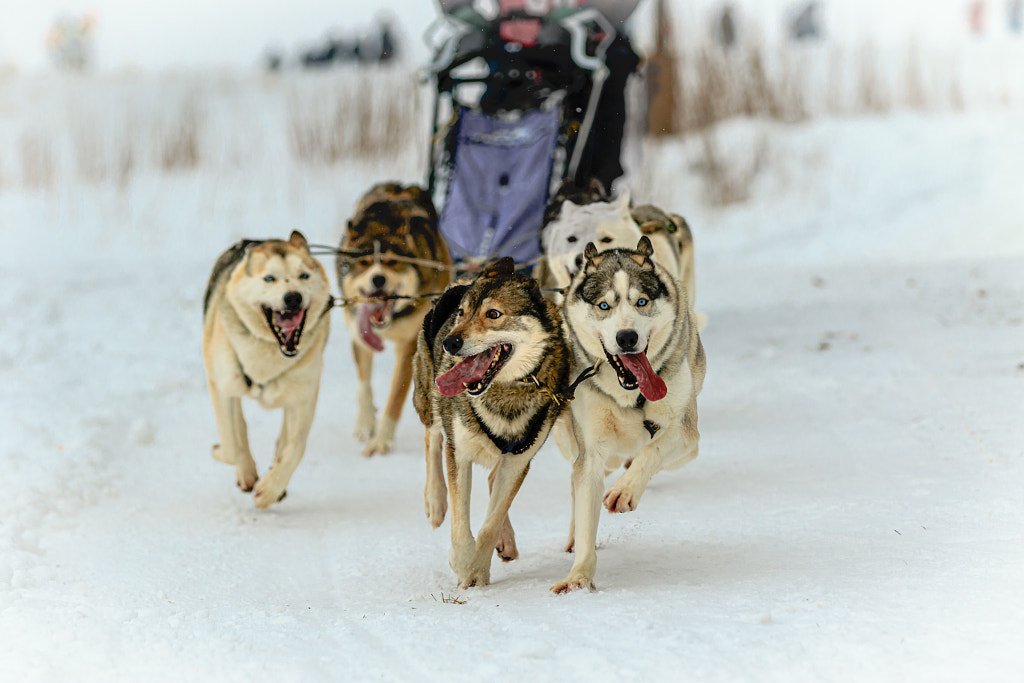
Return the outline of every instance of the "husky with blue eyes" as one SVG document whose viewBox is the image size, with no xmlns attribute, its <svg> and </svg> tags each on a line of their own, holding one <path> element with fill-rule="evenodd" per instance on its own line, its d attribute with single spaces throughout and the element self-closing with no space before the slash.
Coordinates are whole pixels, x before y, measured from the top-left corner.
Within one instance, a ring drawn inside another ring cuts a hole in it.
<svg viewBox="0 0 1024 683">
<path fill-rule="evenodd" d="M 324 350 L 329 331 L 330 289 L 325 269 L 311 254 L 304 235 L 294 230 L 288 240 L 241 240 L 217 258 L 204 297 L 203 356 L 220 442 L 213 447 L 212 457 L 235 468 L 237 486 L 245 492 L 253 491 L 256 506 L 263 510 L 283 498 L 290 479 L 303 456 L 317 404 Z M 250 448 L 241 404 L 242 398 L 254 399 L 267 409 L 283 408 L 283 422 L 271 468 L 260 478 Z"/>
<path fill-rule="evenodd" d="M 572 465 L 573 512 L 567 551 L 575 551 L 575 560 L 569 575 L 551 588 L 559 593 L 581 588 L 592 588 L 596 564 L 596 532 L 602 504 L 613 514 L 635 510 L 652 476 L 663 469 L 677 468 L 693 460 L 698 454 L 697 397 L 702 387 L 706 369 L 705 357 L 685 283 L 652 258 L 654 251 L 648 236 L 642 236 L 634 249 L 617 248 L 599 252 L 592 242 L 586 245 L 582 267 L 572 278 L 562 306 L 573 358 L 573 370 L 596 365 L 599 371 L 576 389 L 576 397 L 553 431 L 557 445 Z M 626 470 L 610 488 L 604 491 L 604 477 L 625 464 Z"/>
</svg>

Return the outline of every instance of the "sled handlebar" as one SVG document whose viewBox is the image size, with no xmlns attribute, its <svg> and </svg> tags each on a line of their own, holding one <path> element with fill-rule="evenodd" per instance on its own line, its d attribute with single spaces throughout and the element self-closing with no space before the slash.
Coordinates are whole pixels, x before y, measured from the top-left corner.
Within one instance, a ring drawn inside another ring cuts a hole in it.
<svg viewBox="0 0 1024 683">
<path fill-rule="evenodd" d="M 500 59 L 520 51 L 507 49 L 508 42 L 487 46 L 483 44 L 460 52 L 459 48 L 467 38 L 480 36 L 480 28 L 460 18 L 445 14 L 430 25 L 424 35 L 425 42 L 435 47 L 435 57 L 426 69 L 426 75 L 449 79 L 452 70 L 478 57 L 486 59 Z M 586 71 L 595 72 L 603 68 L 605 52 L 617 35 L 615 26 L 600 12 L 592 8 L 585 8 L 553 22 L 565 30 L 569 36 L 568 53 L 573 63 Z M 589 39 L 592 35 L 601 35 L 592 55 L 587 50 Z M 455 79 L 466 82 L 482 82 L 483 78 Z M 598 31 L 590 31 L 588 26 L 596 26 Z M 546 45 L 541 47 L 558 47 L 555 45 Z"/>
</svg>

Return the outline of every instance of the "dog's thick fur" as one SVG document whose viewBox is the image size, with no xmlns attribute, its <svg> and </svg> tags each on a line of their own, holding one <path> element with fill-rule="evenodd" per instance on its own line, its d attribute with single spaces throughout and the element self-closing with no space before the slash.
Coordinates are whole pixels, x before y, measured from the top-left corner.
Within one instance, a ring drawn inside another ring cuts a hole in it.
<svg viewBox="0 0 1024 683">
<path fill-rule="evenodd" d="M 576 389 L 576 399 L 555 429 L 555 441 L 572 465 L 573 516 L 567 550 L 575 550 L 575 561 L 567 578 L 551 587 L 555 593 L 592 586 L 596 565 L 596 535 L 605 476 L 625 463 L 627 470 L 603 496 L 604 505 L 611 513 L 635 510 L 652 476 L 662 469 L 680 467 L 698 456 L 697 396 L 702 387 L 706 368 L 705 354 L 683 282 L 654 259 L 651 241 L 643 235 L 634 249 L 615 249 L 599 252 L 593 243 L 586 245 L 584 265 L 574 276 L 565 295 L 563 312 L 576 369 L 602 362 L 596 375 Z"/>
<path fill-rule="evenodd" d="M 302 458 L 315 413 L 323 364 L 323 353 L 329 333 L 330 290 L 325 268 L 310 253 L 304 236 L 294 231 L 289 240 L 244 240 L 232 246 L 218 258 L 208 284 L 204 300 L 203 356 L 220 442 L 213 447 L 213 458 L 235 467 L 237 485 L 245 492 L 253 491 L 256 506 L 264 509 L 283 498 L 289 481 Z M 241 403 L 243 396 L 256 400 L 266 409 L 283 408 L 283 425 L 277 441 L 273 463 L 263 477 L 259 477 L 250 449 Z"/>
<path fill-rule="evenodd" d="M 340 247 L 343 252 L 364 254 L 357 257 L 339 256 L 337 263 L 339 284 L 344 298 L 367 298 L 380 300 L 345 307 L 344 312 L 346 324 L 351 333 L 353 350 L 359 380 L 355 437 L 366 444 L 363 455 L 388 453 L 392 448 L 395 430 L 409 391 L 417 335 L 430 306 L 429 299 L 421 295 L 443 291 L 451 279 L 449 270 L 400 259 L 413 259 L 451 265 L 450 255 L 437 228 L 438 218 L 428 193 L 417 186 L 404 186 L 394 183 L 375 185 L 359 202 L 355 214 L 349 222 Z M 384 339 L 395 343 L 395 366 L 388 401 L 378 422 L 371 386 L 373 354 L 384 349 Z M 385 299 L 390 296 L 416 297 L 409 299 Z"/>
<path fill-rule="evenodd" d="M 512 260 L 507 257 L 489 266 L 473 283 L 452 285 L 440 298 L 424 321 L 414 361 L 415 375 L 414 403 L 425 428 L 427 478 L 424 507 L 432 526 L 439 527 L 446 513 L 446 490 L 442 466 L 442 443 L 446 440 L 447 479 L 452 511 L 450 563 L 461 587 L 489 584 L 492 551 L 509 561 L 518 555 L 507 512 L 527 473 L 531 459 L 544 442 L 564 406 L 570 362 L 558 308 L 542 296 L 538 281 L 515 273 Z M 490 500 L 485 518 L 474 540 L 470 522 L 470 496 L 473 462 L 490 468 Z"/>
</svg>

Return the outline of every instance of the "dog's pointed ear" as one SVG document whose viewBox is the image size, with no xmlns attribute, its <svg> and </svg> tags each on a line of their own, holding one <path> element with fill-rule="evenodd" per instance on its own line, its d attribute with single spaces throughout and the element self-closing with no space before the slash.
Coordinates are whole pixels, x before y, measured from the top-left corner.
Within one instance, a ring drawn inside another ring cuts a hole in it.
<svg viewBox="0 0 1024 683">
<path fill-rule="evenodd" d="M 601 181 L 597 177 L 591 178 L 588 189 L 591 195 L 591 198 L 595 201 L 599 201 L 607 198 L 608 194 L 606 189 Z"/>
<path fill-rule="evenodd" d="M 650 262 L 650 258 L 653 253 L 653 248 L 652 244 L 647 236 L 643 235 L 640 239 L 635 250 L 636 254 L 632 257 L 638 264 L 642 266 Z"/>
<path fill-rule="evenodd" d="M 290 236 L 289 240 L 289 244 L 294 247 L 299 248 L 308 248 L 308 244 L 306 239 L 300 231 L 293 230 Z"/>
<path fill-rule="evenodd" d="M 240 262 L 244 265 L 246 275 L 251 275 L 250 263 L 252 251 L 253 249 L 263 243 L 261 240 L 255 240 L 245 239 L 236 246 L 241 249 L 241 255 L 238 257 Z"/>
<path fill-rule="evenodd" d="M 584 266 L 585 269 L 590 267 L 597 268 L 601 263 L 605 257 L 598 252 L 597 248 L 593 242 L 588 242 L 584 251 L 584 255 L 586 262 Z"/>
<path fill-rule="evenodd" d="M 514 273 L 515 269 L 514 261 L 512 257 L 504 257 L 491 264 L 483 271 L 482 276 L 486 278 L 492 278 L 506 275 L 510 275 Z"/>
</svg>

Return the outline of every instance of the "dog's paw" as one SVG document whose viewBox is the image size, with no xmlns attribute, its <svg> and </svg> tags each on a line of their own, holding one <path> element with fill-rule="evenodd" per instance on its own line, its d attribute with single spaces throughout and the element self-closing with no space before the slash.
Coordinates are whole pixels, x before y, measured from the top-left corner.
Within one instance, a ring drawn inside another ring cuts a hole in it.
<svg viewBox="0 0 1024 683">
<path fill-rule="evenodd" d="M 234 453 L 224 448 L 219 444 L 214 444 L 211 453 L 213 459 L 219 462 L 230 465 L 235 465 L 237 460 L 237 454 Z"/>
<path fill-rule="evenodd" d="M 475 587 L 480 587 L 489 585 L 489 568 L 486 570 L 471 570 L 463 574 L 459 574 L 459 580 L 458 589 L 464 589 Z"/>
<path fill-rule="evenodd" d="M 371 418 L 370 421 L 358 420 L 353 433 L 354 438 L 361 443 L 365 443 L 370 441 L 374 434 L 374 422 Z"/>
<path fill-rule="evenodd" d="M 429 495 L 425 495 L 424 500 L 425 513 L 432 528 L 438 528 L 443 522 L 445 518 L 447 510 L 447 500 L 444 495 L 432 501 Z"/>
<path fill-rule="evenodd" d="M 250 457 L 247 462 L 236 465 L 236 483 L 239 489 L 246 493 L 251 492 L 258 479 L 258 473 L 254 462 Z"/>
<path fill-rule="evenodd" d="M 572 572 L 567 578 L 552 585 L 550 590 L 557 594 L 563 594 L 583 589 L 587 589 L 591 591 L 597 591 L 596 585 L 593 582 L 592 577 L 574 572 Z"/>
<path fill-rule="evenodd" d="M 285 498 L 286 494 L 286 489 L 269 474 L 257 481 L 254 490 L 254 501 L 258 509 L 267 509 L 273 504 L 279 502 Z"/>
<path fill-rule="evenodd" d="M 238 473 L 236 471 L 236 484 L 241 491 L 245 493 L 251 493 L 258 479 L 257 473 L 252 471 L 251 475 Z"/>
<path fill-rule="evenodd" d="M 638 493 L 627 487 L 621 487 L 616 485 L 609 489 L 604 498 L 604 505 L 607 510 L 612 513 L 621 513 L 634 511 L 637 507 L 640 497 Z"/>
<path fill-rule="evenodd" d="M 356 418 L 355 422 L 354 435 L 357 440 L 362 443 L 368 442 L 375 435 L 376 429 L 377 415 L 376 410 L 369 395 L 363 395 L 361 390 L 357 403 Z"/>
<path fill-rule="evenodd" d="M 453 544 L 449 552 L 449 564 L 458 578 L 458 585 L 460 589 L 476 586 L 484 586 L 489 584 L 490 566 L 491 553 L 489 548 L 477 548 L 476 543 L 471 541 L 456 544 Z"/>
<path fill-rule="evenodd" d="M 369 438 L 369 441 L 362 451 L 362 455 L 366 457 L 370 457 L 374 455 L 384 455 L 390 453 L 393 448 L 393 440 L 383 438 L 380 434 L 376 434 Z"/>
<path fill-rule="evenodd" d="M 517 559 L 519 555 L 515 540 L 514 533 L 509 529 L 510 534 L 503 532 L 499 538 L 495 546 L 495 550 L 497 554 L 503 562 L 508 562 Z"/>
<path fill-rule="evenodd" d="M 383 415 L 375 429 L 371 438 L 363 451 L 363 455 L 368 457 L 377 454 L 386 454 L 392 451 L 394 443 L 394 437 L 396 430 L 396 421 L 392 419 L 387 415 Z"/>
</svg>

